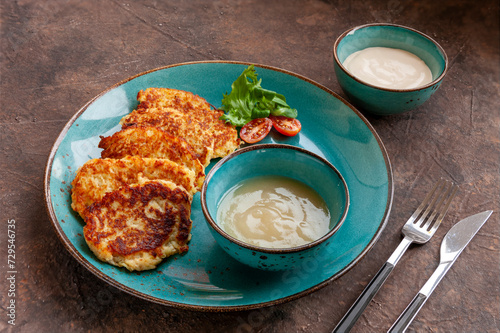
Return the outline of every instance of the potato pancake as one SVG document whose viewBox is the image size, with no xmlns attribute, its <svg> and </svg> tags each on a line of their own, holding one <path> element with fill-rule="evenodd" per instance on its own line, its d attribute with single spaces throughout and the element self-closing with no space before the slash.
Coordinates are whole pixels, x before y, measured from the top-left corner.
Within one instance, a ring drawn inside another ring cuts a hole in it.
<svg viewBox="0 0 500 333">
<path fill-rule="evenodd" d="M 140 183 L 143 180 L 168 180 L 182 187 L 188 192 L 190 196 L 197 192 L 197 188 L 195 185 L 196 176 L 193 171 L 183 166 L 166 159 L 161 159 L 143 158 L 135 156 L 128 156 L 122 159 L 93 159 L 88 161 L 78 170 L 75 178 L 72 183 L 72 208 L 83 217 L 83 211 L 93 203 L 102 199 L 106 193 L 112 192 L 125 185 L 132 185 Z"/>
<path fill-rule="evenodd" d="M 126 268 L 131 271 L 139 271 L 153 269 L 167 256 L 187 251 L 192 222 L 190 218 L 191 209 L 190 195 L 182 188 L 171 182 L 163 181 L 149 181 L 131 186 L 125 185 L 114 191 L 106 193 L 102 199 L 89 206 L 84 212 L 84 219 L 86 223 L 84 230 L 84 237 L 89 247 L 99 259 L 113 265 Z"/>
<path fill-rule="evenodd" d="M 145 158 L 152 158 L 167 159 L 193 170 L 196 175 L 196 183 L 197 190 L 201 190 L 205 175 L 203 166 L 197 158 L 196 154 L 187 143 L 184 139 L 174 136 L 155 127 L 129 127 L 118 132 L 108 137 L 102 137 L 98 147 L 104 149 L 101 153 L 101 158 L 107 158 L 120 159 L 129 156 L 137 156 Z"/>
<path fill-rule="evenodd" d="M 223 111 L 212 109 L 209 103 L 202 98 L 189 92 L 164 88 L 149 88 L 139 92 L 137 98 L 140 103 L 135 110 L 121 119 L 122 129 L 130 126 L 145 125 L 157 127 L 175 136 L 183 138 L 193 149 L 198 155 L 202 165 L 207 166 L 212 158 L 223 157 L 229 154 L 239 147 L 240 143 L 236 129 L 231 125 L 219 119 Z"/>
</svg>

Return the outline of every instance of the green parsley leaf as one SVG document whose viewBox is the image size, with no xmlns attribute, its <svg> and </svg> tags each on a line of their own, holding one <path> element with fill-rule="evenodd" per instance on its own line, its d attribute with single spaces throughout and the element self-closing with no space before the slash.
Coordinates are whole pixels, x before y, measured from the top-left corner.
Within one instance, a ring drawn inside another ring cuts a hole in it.
<svg viewBox="0 0 500 333">
<path fill-rule="evenodd" d="M 222 108 L 226 113 L 219 118 L 237 127 L 241 127 L 253 119 L 269 117 L 269 115 L 282 116 L 293 118 L 297 118 L 297 110 L 292 108 L 287 104 L 284 96 L 273 91 L 265 89 L 261 87 L 261 79 L 257 80 L 257 73 L 255 72 L 254 65 L 250 65 L 242 73 L 231 85 L 232 91 L 223 95 L 222 104 Z"/>
</svg>

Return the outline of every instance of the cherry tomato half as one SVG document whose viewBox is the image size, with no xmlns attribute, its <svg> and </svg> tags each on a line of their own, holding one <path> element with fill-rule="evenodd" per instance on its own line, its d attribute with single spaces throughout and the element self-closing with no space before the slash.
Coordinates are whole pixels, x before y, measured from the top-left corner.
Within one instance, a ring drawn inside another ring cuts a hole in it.
<svg viewBox="0 0 500 333">
<path fill-rule="evenodd" d="M 268 118 L 257 118 L 252 120 L 242 127 L 240 131 L 240 138 L 248 143 L 255 143 L 263 139 L 270 131 L 274 123 Z"/>
<path fill-rule="evenodd" d="M 284 135 L 289 136 L 293 136 L 297 134 L 301 129 L 301 125 L 300 121 L 294 118 L 291 118 L 283 116 L 270 116 L 269 118 L 271 119 L 274 127 L 278 132 Z"/>
</svg>

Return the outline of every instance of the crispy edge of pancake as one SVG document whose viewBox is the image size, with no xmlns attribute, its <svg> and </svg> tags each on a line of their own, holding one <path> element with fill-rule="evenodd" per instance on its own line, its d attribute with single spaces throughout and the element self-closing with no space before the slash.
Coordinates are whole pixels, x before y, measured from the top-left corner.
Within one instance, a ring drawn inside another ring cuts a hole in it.
<svg viewBox="0 0 500 333">
<path fill-rule="evenodd" d="M 72 186 L 71 194 L 72 202 L 71 207 L 83 217 L 83 213 L 86 207 L 99 200 L 107 193 L 116 190 L 124 185 L 131 185 L 140 183 L 141 179 L 152 180 L 169 180 L 183 187 L 192 196 L 197 191 L 194 184 L 195 180 L 195 175 L 193 171 L 185 167 L 171 161 L 164 159 L 143 158 L 135 156 L 128 156 L 122 159 L 93 159 L 86 162 L 83 166 L 79 168 L 75 177 L 71 184 Z"/>
<path fill-rule="evenodd" d="M 149 108 L 151 103 L 157 104 L 161 107 L 172 107 L 181 110 L 188 110 L 194 108 L 210 111 L 212 109 L 210 104 L 203 98 L 191 92 L 187 91 L 169 88 L 161 88 L 151 87 L 144 90 L 140 90 L 137 95 L 137 99 L 140 103 L 137 109 L 144 108 Z"/>
<path fill-rule="evenodd" d="M 124 267 L 131 271 L 140 271 L 153 269 L 166 257 L 187 251 L 192 223 L 190 218 L 191 210 L 190 196 L 184 189 L 169 181 L 146 181 L 141 184 L 121 186 L 118 190 L 108 193 L 100 200 L 87 207 L 84 213 L 84 237 L 89 247 L 99 260 L 120 267 Z"/>
<path fill-rule="evenodd" d="M 108 137 L 101 137 L 98 147 L 104 149 L 101 153 L 101 158 L 107 158 L 120 159 L 129 156 L 138 156 L 144 158 L 152 158 L 167 159 L 179 164 L 181 164 L 194 171 L 197 178 L 196 182 L 197 190 L 200 191 L 205 177 L 204 167 L 198 159 L 198 155 L 192 150 L 190 146 L 184 139 L 172 135 L 156 127 L 148 126 L 132 126 L 117 132 Z"/>
<path fill-rule="evenodd" d="M 240 147 L 241 143 L 237 130 L 231 124 L 227 123 L 222 123 L 224 124 L 219 124 L 213 129 L 214 133 L 214 148 L 212 158 L 224 157 L 228 155 L 233 152 Z"/>
</svg>

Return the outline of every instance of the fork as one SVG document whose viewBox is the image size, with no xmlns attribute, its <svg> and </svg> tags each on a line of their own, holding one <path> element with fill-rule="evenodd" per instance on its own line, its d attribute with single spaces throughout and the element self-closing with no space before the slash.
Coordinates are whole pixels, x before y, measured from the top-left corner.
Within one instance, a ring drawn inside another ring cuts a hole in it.
<svg viewBox="0 0 500 333">
<path fill-rule="evenodd" d="M 436 231 L 443 219 L 458 188 L 451 182 L 440 179 L 434 186 L 417 209 L 402 228 L 402 232 L 404 236 L 403 240 L 370 282 L 355 302 L 337 325 L 332 332 L 337 333 L 342 333 L 349 332 L 370 302 L 389 276 L 397 263 L 408 248 L 412 243 L 423 244 L 429 241 Z"/>
</svg>

